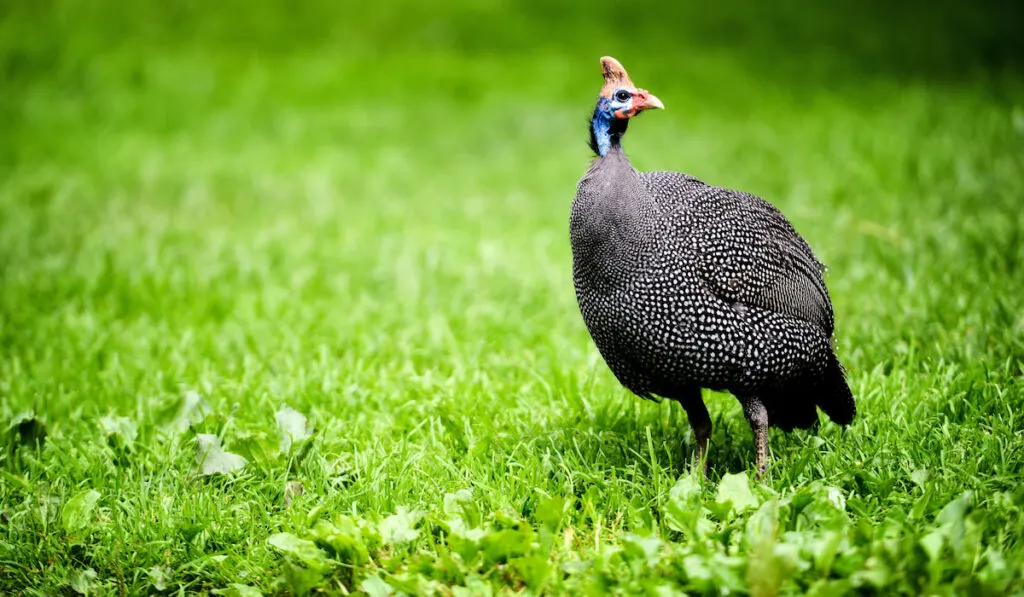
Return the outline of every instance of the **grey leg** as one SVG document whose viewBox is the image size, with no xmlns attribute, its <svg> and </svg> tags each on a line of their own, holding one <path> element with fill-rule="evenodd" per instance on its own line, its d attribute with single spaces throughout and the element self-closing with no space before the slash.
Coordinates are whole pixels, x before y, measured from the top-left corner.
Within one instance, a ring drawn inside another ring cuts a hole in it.
<svg viewBox="0 0 1024 597">
<path fill-rule="evenodd" d="M 694 434 L 696 445 L 693 467 L 701 469 L 706 478 L 708 473 L 707 452 L 713 426 L 706 406 L 703 401 L 700 388 L 693 388 L 675 399 L 683 406 Z"/>
<path fill-rule="evenodd" d="M 744 413 L 753 431 L 756 454 L 756 460 L 757 470 L 756 479 L 760 479 L 767 469 L 768 445 L 768 415 L 766 409 L 758 398 L 750 398 L 743 401 Z"/>
</svg>

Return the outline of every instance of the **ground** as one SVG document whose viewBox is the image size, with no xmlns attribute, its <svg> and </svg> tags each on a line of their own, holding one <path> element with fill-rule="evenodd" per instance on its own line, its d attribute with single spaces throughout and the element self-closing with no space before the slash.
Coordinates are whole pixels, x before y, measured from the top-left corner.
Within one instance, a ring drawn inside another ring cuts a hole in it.
<svg viewBox="0 0 1024 597">
<path fill-rule="evenodd" d="M 1024 90 L 1009 19 L 997 6 L 953 10 L 944 2 L 919 13 L 891 6 L 885 19 L 849 1 L 829 10 L 725 1 L 711 14 L 692 7 L 634 10 L 560 3 L 345 6 L 313 3 L 84 3 L 13 2 L 0 9 L 0 364 L 0 592 L 126 594 L 161 592 L 439 594 L 993 594 L 1024 593 L 1024 414 Z M 818 433 L 771 434 L 772 464 L 763 482 L 752 481 L 752 436 L 732 396 L 705 394 L 715 424 L 708 481 L 688 473 L 693 440 L 679 405 L 641 401 L 618 386 L 593 347 L 574 304 L 567 227 L 574 184 L 588 165 L 585 124 L 601 82 L 597 58 L 614 55 L 668 107 L 634 121 L 624 144 L 638 168 L 683 170 L 713 183 L 758 193 L 784 211 L 826 264 L 837 318 L 837 346 L 858 401 L 858 418 L 845 430 L 825 422 Z"/>
</svg>

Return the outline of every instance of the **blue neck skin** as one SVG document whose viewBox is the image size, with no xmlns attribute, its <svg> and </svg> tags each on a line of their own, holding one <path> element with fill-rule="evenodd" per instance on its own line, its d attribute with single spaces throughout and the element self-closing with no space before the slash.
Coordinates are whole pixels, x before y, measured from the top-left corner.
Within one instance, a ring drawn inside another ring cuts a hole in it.
<svg viewBox="0 0 1024 597">
<path fill-rule="evenodd" d="M 591 149 L 600 156 L 605 156 L 613 146 L 618 146 L 622 135 L 625 131 L 628 121 L 616 118 L 612 114 L 609 100 L 602 96 L 595 107 L 590 131 L 591 135 L 590 142 Z"/>
</svg>

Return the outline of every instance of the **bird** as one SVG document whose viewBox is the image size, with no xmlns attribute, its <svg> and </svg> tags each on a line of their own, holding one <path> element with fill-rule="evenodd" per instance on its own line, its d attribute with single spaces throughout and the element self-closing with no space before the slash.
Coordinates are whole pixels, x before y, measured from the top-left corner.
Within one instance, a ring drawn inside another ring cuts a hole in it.
<svg viewBox="0 0 1024 597">
<path fill-rule="evenodd" d="M 825 266 L 778 208 L 756 195 L 708 184 L 691 175 L 669 171 L 637 172 L 625 154 L 621 142 L 631 120 L 644 111 L 665 108 L 656 95 L 635 86 L 621 63 L 607 55 L 600 59 L 604 81 L 589 124 L 589 144 L 595 157 L 578 184 L 569 219 L 573 280 L 579 310 L 595 346 L 618 381 L 636 396 L 653 400 L 668 399 L 680 403 L 688 418 L 695 442 L 694 465 L 708 475 L 707 452 L 713 426 L 701 389 L 730 392 L 737 398 L 753 433 L 758 480 L 768 469 L 768 429 L 817 429 L 819 408 L 834 422 L 845 427 L 856 417 L 855 399 L 835 351 L 833 307 L 824 280 Z"/>
</svg>

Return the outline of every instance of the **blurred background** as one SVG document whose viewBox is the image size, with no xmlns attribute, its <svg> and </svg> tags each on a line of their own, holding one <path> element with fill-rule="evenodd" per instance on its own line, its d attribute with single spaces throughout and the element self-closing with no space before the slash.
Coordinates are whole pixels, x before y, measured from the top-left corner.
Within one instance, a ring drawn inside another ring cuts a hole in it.
<svg viewBox="0 0 1024 597">
<path fill-rule="evenodd" d="M 684 170 L 713 183 L 758 193 L 781 207 L 831 267 L 842 351 L 856 370 L 899 366 L 899 355 L 921 351 L 949 358 L 993 350 L 996 357 L 1020 354 L 1017 287 L 1021 232 L 1024 35 L 1020 2 L 750 1 L 626 3 L 470 1 L 420 2 L 5 0 L 0 7 L 0 337 L 7 353 L 4 390 L 10 410 L 46 399 L 47 410 L 91 403 L 98 389 L 124 397 L 214 386 L 251 400 L 278 378 L 277 397 L 305 396 L 323 377 L 297 378 L 295 367 L 321 354 L 338 369 L 337 384 L 373 389 L 388 372 L 488 368 L 511 385 L 593 368 L 596 357 L 575 311 L 566 223 L 576 181 L 587 167 L 586 126 L 601 81 L 597 58 L 612 54 L 668 107 L 633 123 L 625 146 L 639 169 Z M 268 377 L 247 378 L 254 358 Z M 996 327 L 1014 339 L 990 341 Z"/>
<path fill-rule="evenodd" d="M 756 193 L 780 207 L 831 270 L 826 278 L 835 306 L 838 350 L 858 400 L 858 418 L 848 431 L 826 423 L 817 435 L 772 433 L 775 488 L 822 481 L 846 494 L 856 558 L 821 577 L 904 578 L 908 592 L 986 574 L 1011 578 L 1020 530 L 1020 404 L 1024 391 L 1024 4 L 1019 0 L 617 2 L 476 0 L 0 0 L 0 432 L 0 584 L 47 593 L 86 591 L 90 573 L 110 591 L 206 591 L 239 582 L 271 588 L 271 577 L 294 572 L 266 543 L 268 533 L 308 527 L 319 513 L 387 516 L 405 507 L 448 513 L 450 493 L 470 488 L 481 512 L 542 516 L 537 496 L 563 496 L 579 534 L 554 543 L 575 564 L 667 511 L 661 506 L 694 446 L 681 408 L 630 397 L 601 362 L 579 315 L 572 286 L 568 220 L 576 183 L 590 163 L 586 129 L 602 82 L 598 58 L 612 54 L 667 107 L 634 120 L 623 144 L 637 169 L 685 171 L 711 183 Z M 713 475 L 748 470 L 754 453 L 749 429 L 734 398 L 710 393 Z M 228 479 L 198 478 L 190 422 L 251 462 Z M 280 448 L 276 414 L 286 405 L 307 416 L 318 432 L 305 459 Z M 796 521 L 808 544 L 834 546 L 839 533 Z M 609 570 L 667 569 L 645 539 L 642 558 Z M 784 552 L 758 540 L 755 561 L 782 562 Z M 965 521 L 966 488 L 991 515 Z M 440 534 L 426 532 L 406 553 L 426 554 Z M 956 551 L 939 550 L 938 528 L 950 533 Z M 94 517 L 97 526 L 72 538 L 71 527 Z M 907 557 L 872 568 L 882 551 Z M 614 574 L 591 570 L 601 592 Z M 517 582 L 495 567 L 488 583 Z M 47 431 L 42 451 L 15 446 L 36 441 Z M 935 528 L 921 524 L 946 503 Z M 661 549 L 677 563 L 686 551 Z"/>
</svg>

